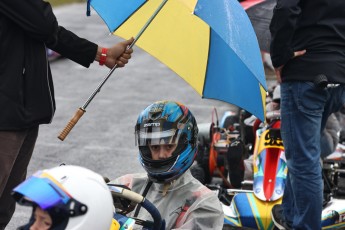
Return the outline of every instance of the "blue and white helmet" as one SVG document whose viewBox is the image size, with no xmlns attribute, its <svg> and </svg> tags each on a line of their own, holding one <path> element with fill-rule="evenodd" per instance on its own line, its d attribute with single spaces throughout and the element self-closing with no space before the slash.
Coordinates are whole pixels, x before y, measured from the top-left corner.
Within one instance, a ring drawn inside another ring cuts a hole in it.
<svg viewBox="0 0 345 230">
<path fill-rule="evenodd" d="M 136 141 L 139 147 L 139 159 L 142 165 L 147 172 L 149 177 L 153 182 L 162 183 L 166 183 L 178 178 L 180 176 L 192 165 L 197 153 L 197 141 L 198 129 L 196 121 L 194 117 L 187 107 L 177 102 L 167 101 L 159 101 L 150 105 L 142 111 L 138 118 L 135 129 Z M 153 160 L 149 145 L 176 144 L 177 146 L 172 155 L 172 156 L 166 159 Z"/>
<path fill-rule="evenodd" d="M 34 212 L 36 207 L 40 207 L 44 211 L 48 212 L 52 220 L 52 226 L 48 229 L 55 230 L 68 230 L 101 229 L 107 230 L 111 228 L 112 224 L 114 209 L 112 196 L 110 191 L 102 176 L 86 168 L 73 165 L 67 165 L 48 169 L 40 170 L 13 189 L 12 196 L 19 204 L 33 207 L 32 214 L 30 220 L 23 229 L 29 229 L 34 224 L 35 218 Z"/>
</svg>

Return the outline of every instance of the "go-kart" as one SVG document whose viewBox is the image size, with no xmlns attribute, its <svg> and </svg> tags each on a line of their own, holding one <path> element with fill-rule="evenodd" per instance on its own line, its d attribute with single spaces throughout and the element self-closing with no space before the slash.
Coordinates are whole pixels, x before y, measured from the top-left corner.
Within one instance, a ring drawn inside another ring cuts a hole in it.
<svg viewBox="0 0 345 230">
<path fill-rule="evenodd" d="M 230 205 L 225 205 L 223 202 L 223 208 L 225 215 L 224 225 L 227 225 L 239 227 L 246 227 L 256 229 L 273 229 L 274 225 L 270 214 L 273 206 L 281 202 L 285 185 L 285 181 L 287 173 L 287 169 L 283 146 L 280 134 L 280 122 L 278 113 L 267 114 L 269 121 L 271 122 L 264 127 L 256 131 L 255 142 L 253 152 L 253 181 L 244 183 L 252 185 L 252 189 L 244 191 L 238 190 L 234 191 L 230 189 L 226 192 L 232 193 L 232 200 Z"/>
<path fill-rule="evenodd" d="M 275 229 L 271 216 L 271 210 L 274 205 L 282 202 L 287 172 L 286 160 L 284 154 L 284 149 L 282 140 L 280 136 L 280 115 L 279 111 L 267 112 L 267 120 L 263 127 L 256 130 L 252 159 L 253 159 L 253 180 L 242 181 L 241 187 L 234 189 L 229 173 L 228 178 L 223 174 L 221 185 L 209 183 L 205 183 L 209 188 L 217 191 L 219 199 L 223 204 L 223 208 L 225 216 L 223 229 L 232 229 L 237 228 L 248 229 Z M 329 160 L 324 163 L 323 171 L 324 185 L 324 205 L 322 215 L 322 229 L 345 229 L 345 201 L 344 197 L 339 196 L 338 181 L 339 175 L 343 173 L 343 169 L 339 168 L 339 162 L 329 161 Z M 210 159 L 213 154 L 218 157 L 215 168 L 218 171 L 222 172 L 222 168 L 218 167 L 222 159 L 224 167 L 223 172 L 232 169 L 226 166 L 230 164 L 232 159 L 237 159 L 236 164 L 242 164 L 241 159 L 227 156 L 233 153 L 227 145 L 228 149 L 218 151 L 217 144 L 223 138 L 214 138 L 214 135 L 218 130 L 211 126 L 209 142 L 205 143 L 201 142 L 209 152 Z M 204 174 L 212 175 L 208 182 L 219 176 L 211 170 L 211 160 L 208 159 L 208 168 L 198 162 L 198 167 L 209 171 Z M 230 112 L 225 116 L 232 116 Z M 228 180 L 228 183 L 224 183 L 223 180 Z M 207 139 L 202 136 L 204 142 Z M 240 136 L 238 138 L 244 143 Z M 244 152 L 241 157 L 245 157 Z M 222 153 L 224 157 L 219 157 Z M 230 187 L 226 185 L 230 183 Z"/>
<path fill-rule="evenodd" d="M 250 147 L 243 141 L 241 133 L 242 132 L 239 118 L 242 115 L 238 112 L 228 111 L 219 124 L 218 120 L 217 110 L 214 109 L 212 113 L 212 122 L 197 125 L 199 129 L 198 142 L 198 154 L 196 160 L 196 164 L 191 167 L 192 174 L 200 181 L 204 184 L 210 184 L 214 178 L 219 178 L 222 182 L 222 186 L 228 188 L 241 188 L 241 182 L 243 181 L 244 173 L 244 168 L 243 159 L 247 157 Z M 216 121 L 214 121 L 214 116 L 216 116 Z"/>
</svg>

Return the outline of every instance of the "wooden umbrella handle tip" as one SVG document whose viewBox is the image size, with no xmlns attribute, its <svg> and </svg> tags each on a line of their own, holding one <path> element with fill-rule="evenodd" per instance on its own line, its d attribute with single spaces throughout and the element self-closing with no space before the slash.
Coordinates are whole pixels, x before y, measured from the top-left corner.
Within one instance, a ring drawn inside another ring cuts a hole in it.
<svg viewBox="0 0 345 230">
<path fill-rule="evenodd" d="M 61 141 L 65 141 L 64 140 L 76 124 L 84 113 L 85 113 L 85 110 L 81 108 L 79 108 L 76 112 L 72 119 L 71 119 L 65 127 L 61 132 L 59 136 L 58 137 Z"/>
</svg>

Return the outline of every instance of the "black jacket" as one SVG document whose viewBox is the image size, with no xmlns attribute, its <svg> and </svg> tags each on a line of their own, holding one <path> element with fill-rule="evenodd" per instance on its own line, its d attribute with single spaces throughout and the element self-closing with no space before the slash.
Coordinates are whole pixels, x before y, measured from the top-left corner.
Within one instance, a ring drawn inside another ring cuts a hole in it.
<svg viewBox="0 0 345 230">
<path fill-rule="evenodd" d="M 53 83 L 49 65 L 46 54 L 46 47 L 47 47 L 80 64 L 87 67 L 93 62 L 97 51 L 97 45 L 79 37 L 59 25 L 52 11 L 50 4 L 40 0 L 1 0 L 0 3 L 0 130 L 19 130 L 51 122 L 55 111 L 55 105 Z"/>
<path fill-rule="evenodd" d="M 271 23 L 270 28 L 272 38 L 270 51 L 273 64 L 276 68 L 284 64 L 282 75 L 282 81 L 300 80 L 301 81 L 313 81 L 316 76 L 322 74 L 326 75 L 329 81 L 335 83 L 345 83 L 345 0 L 278 0 Z M 305 50 L 307 50 L 306 54 L 296 58 L 292 58 L 294 51 Z"/>
</svg>

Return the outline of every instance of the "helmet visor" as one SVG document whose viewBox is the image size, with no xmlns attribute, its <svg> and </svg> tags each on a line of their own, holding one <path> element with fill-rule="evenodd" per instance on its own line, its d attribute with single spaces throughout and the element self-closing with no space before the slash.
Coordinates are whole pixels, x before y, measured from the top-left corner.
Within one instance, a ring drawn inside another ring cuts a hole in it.
<svg viewBox="0 0 345 230">
<path fill-rule="evenodd" d="M 14 194 L 13 195 L 18 202 L 23 202 L 22 198 L 27 201 L 36 203 L 38 205 L 44 210 L 51 207 L 55 206 L 59 204 L 67 204 L 72 198 L 64 189 L 58 182 L 55 182 L 48 177 L 47 173 L 38 172 L 19 185 L 13 190 Z"/>
<path fill-rule="evenodd" d="M 170 122 L 165 121 L 167 120 L 159 120 L 157 121 L 144 123 L 136 126 L 136 134 L 135 132 L 136 140 L 136 144 L 139 146 L 157 145 L 178 144 L 179 137 L 178 130 L 176 126 L 176 123 Z"/>
</svg>

